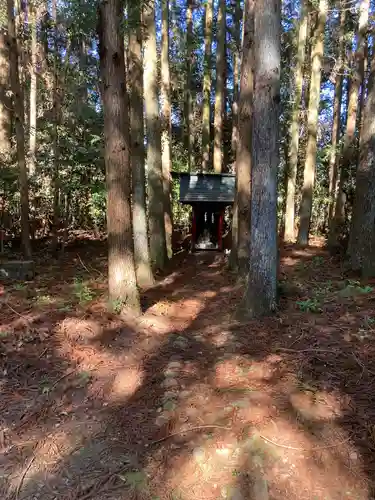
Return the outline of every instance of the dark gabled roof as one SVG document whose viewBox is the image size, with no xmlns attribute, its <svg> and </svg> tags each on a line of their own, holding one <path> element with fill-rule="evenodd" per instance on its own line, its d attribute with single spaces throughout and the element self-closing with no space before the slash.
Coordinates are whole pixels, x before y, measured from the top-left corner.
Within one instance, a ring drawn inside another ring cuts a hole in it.
<svg viewBox="0 0 375 500">
<path fill-rule="evenodd" d="M 180 196 L 179 201 L 182 203 L 195 203 L 200 202 L 232 204 L 234 202 L 235 186 L 235 174 L 210 174 L 174 173 L 172 175 L 180 178 Z"/>
</svg>

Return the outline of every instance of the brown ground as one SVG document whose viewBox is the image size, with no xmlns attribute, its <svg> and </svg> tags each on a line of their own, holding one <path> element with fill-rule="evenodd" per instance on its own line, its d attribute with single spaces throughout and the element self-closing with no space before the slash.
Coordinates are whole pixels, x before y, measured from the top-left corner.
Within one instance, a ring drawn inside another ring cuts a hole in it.
<svg viewBox="0 0 375 500">
<path fill-rule="evenodd" d="M 241 324 L 232 319 L 242 289 L 226 269 L 224 257 L 214 253 L 177 256 L 169 273 L 142 297 L 145 313 L 141 319 L 127 323 L 105 312 L 105 245 L 92 243 L 66 252 L 64 264 L 41 261 L 35 281 L 0 288 L 0 449 L 0 498 L 53 500 L 116 499 L 166 500 L 367 499 L 375 499 L 375 373 L 374 356 L 375 310 L 373 286 L 348 280 L 343 269 L 319 247 L 302 250 L 290 248 L 282 251 L 282 297 L 279 313 L 272 318 Z"/>
</svg>

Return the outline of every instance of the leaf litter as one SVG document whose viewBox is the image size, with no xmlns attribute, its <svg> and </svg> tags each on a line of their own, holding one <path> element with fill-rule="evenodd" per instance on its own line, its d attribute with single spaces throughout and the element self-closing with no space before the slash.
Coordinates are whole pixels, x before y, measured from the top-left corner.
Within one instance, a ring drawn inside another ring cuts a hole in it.
<svg viewBox="0 0 375 500">
<path fill-rule="evenodd" d="M 374 291 L 371 283 L 354 282 L 320 246 L 302 251 L 291 246 L 281 249 L 281 274 L 284 283 L 293 283 L 293 293 L 282 294 L 277 316 L 243 324 L 232 319 L 243 290 L 226 268 L 225 257 L 213 254 L 179 255 L 153 289 L 143 291 L 144 316 L 130 324 L 107 312 L 105 296 L 105 247 L 67 250 L 63 261 L 48 268 L 41 260 L 36 279 L 25 287 L 5 283 L 0 321 L 1 399 L 1 456 L 3 472 L 0 481 L 2 498 L 85 499 L 216 499 L 230 491 L 242 499 L 251 498 L 264 483 L 269 499 L 341 497 L 343 491 L 350 492 L 350 498 L 372 498 L 375 491 L 375 444 Z M 172 389 L 163 388 L 163 373 L 175 365 L 173 398 L 163 396 Z M 165 423 L 157 426 L 158 410 L 164 400 Z M 193 450 L 202 450 L 203 463 L 197 468 Z M 51 300 L 29 300 L 41 289 Z M 310 310 L 315 300 L 320 311 Z"/>
</svg>

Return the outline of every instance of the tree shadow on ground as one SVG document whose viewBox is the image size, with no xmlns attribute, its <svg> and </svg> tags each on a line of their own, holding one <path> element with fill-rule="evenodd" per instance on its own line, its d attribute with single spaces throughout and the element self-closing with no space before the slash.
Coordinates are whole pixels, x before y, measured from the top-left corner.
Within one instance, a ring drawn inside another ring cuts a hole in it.
<svg viewBox="0 0 375 500">
<path fill-rule="evenodd" d="M 339 303 L 335 309 L 318 315 L 296 311 L 295 298 L 286 302 L 278 316 L 244 324 L 232 320 L 240 292 L 223 268 L 225 262 L 213 254 L 189 257 L 171 283 L 148 291 L 154 304 L 141 319 L 127 324 L 103 316 L 103 311 L 94 309 L 84 315 L 70 311 L 63 322 L 53 320 L 49 335 L 33 353 L 19 347 L 30 358 L 29 366 L 13 351 L 4 351 L 6 363 L 2 384 L 3 394 L 14 393 L 16 378 L 11 375 L 15 363 L 23 367 L 18 386 L 33 375 L 42 394 L 37 413 L 27 404 L 34 399 L 32 388 L 26 387 L 18 402 L 11 401 L 9 415 L 2 414 L 3 424 L 12 430 L 8 435 L 10 449 L 3 456 L 4 465 L 13 464 L 13 474 L 3 482 L 4 497 L 8 489 L 14 496 L 24 472 L 18 497 L 27 499 L 37 495 L 42 499 L 65 498 L 83 499 L 158 498 L 204 499 L 217 498 L 313 498 L 373 498 L 374 454 L 371 447 L 373 414 L 371 368 L 372 356 L 367 341 L 355 343 L 344 336 L 360 324 L 357 315 L 369 314 L 370 297 L 359 297 L 365 304 L 356 301 Z M 315 278 L 329 268 L 326 254 L 317 271 L 316 265 L 303 269 L 303 277 Z M 14 412 L 22 413 L 26 409 L 28 427 L 25 431 L 12 421 Z M 44 346 L 48 349 L 48 364 L 35 375 Z M 47 318 L 40 317 L 34 321 L 37 334 Z M 299 273 L 295 265 L 286 267 L 285 274 Z M 41 381 L 48 373 L 48 388 L 44 394 Z M 16 445 L 16 439 L 32 444 Z M 64 378 L 60 378 L 78 367 L 77 371 Z M 30 415 L 36 419 L 30 426 Z"/>
</svg>

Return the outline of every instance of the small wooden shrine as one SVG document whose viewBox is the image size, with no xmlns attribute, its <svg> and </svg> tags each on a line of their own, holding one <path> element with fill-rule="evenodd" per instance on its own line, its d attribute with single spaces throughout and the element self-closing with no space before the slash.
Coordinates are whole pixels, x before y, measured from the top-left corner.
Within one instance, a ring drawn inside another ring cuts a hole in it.
<svg viewBox="0 0 375 500">
<path fill-rule="evenodd" d="M 235 175 L 226 173 L 222 174 L 204 173 L 174 173 L 174 176 L 178 177 L 180 181 L 180 189 L 179 202 L 185 204 L 190 204 L 192 207 L 191 236 L 191 245 L 192 251 L 199 250 L 223 250 L 224 215 L 226 207 L 233 204 L 235 191 Z"/>
</svg>

